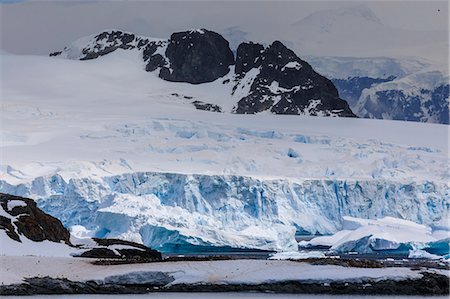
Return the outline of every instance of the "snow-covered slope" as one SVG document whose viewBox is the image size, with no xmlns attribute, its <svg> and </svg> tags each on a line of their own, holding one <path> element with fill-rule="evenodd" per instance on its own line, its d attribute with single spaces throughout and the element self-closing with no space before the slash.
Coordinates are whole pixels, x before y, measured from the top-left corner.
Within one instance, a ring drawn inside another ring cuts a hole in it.
<svg viewBox="0 0 450 299">
<path fill-rule="evenodd" d="M 83 61 L 27 56 L 2 55 L 1 158 L 0 191 L 8 193 L 28 196 L 37 200 L 40 207 L 62 220 L 65 225 L 83 225 L 98 236 L 123 237 L 164 249 L 174 244 L 214 245 L 284 250 L 292 250 L 295 245 L 294 231 L 330 233 L 340 229 L 343 215 L 367 218 L 393 216 L 429 224 L 448 216 L 449 211 L 448 164 L 448 126 L 375 120 L 309 117 L 266 114 L 240 115 L 196 110 L 192 103 L 193 99 L 231 108 L 228 86 L 220 80 L 202 84 L 175 83 L 160 79 L 155 73 L 142 71 L 145 66 L 139 51 L 120 49 L 91 61 Z"/>
</svg>

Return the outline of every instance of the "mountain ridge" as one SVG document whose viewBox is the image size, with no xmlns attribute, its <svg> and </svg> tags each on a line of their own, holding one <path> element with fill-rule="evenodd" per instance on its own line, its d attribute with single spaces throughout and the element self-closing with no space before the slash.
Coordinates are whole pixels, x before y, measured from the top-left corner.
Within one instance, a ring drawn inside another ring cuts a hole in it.
<svg viewBox="0 0 450 299">
<path fill-rule="evenodd" d="M 252 114 L 267 111 L 276 114 L 286 114 L 332 116 L 356 117 L 346 102 L 340 98 L 336 89 L 331 81 L 315 72 L 312 67 L 280 42 L 276 41 L 267 47 L 260 44 L 251 43 L 260 52 L 246 53 L 253 47 L 238 47 L 238 52 L 235 58 L 227 42 L 220 34 L 204 29 L 196 29 L 187 31 L 174 33 L 169 39 L 165 40 L 141 37 L 128 32 L 110 30 L 99 34 L 80 39 L 71 46 L 65 48 L 60 52 L 51 53 L 50 56 L 60 56 L 64 58 L 83 60 L 91 60 L 108 54 L 118 49 L 136 49 L 142 52 L 142 58 L 146 64 L 145 71 L 150 72 L 156 72 L 160 78 L 166 81 L 199 84 L 211 82 L 223 78 L 223 84 L 231 84 L 233 89 L 230 95 L 230 101 L 238 87 L 244 89 L 246 84 L 251 86 L 248 92 L 241 95 L 231 112 L 241 114 Z M 242 62 L 243 56 L 253 55 L 253 62 Z M 246 70 L 244 75 L 242 65 L 252 63 L 252 68 Z M 201 103 L 195 107 L 210 107 L 210 103 Z M 209 111 L 222 111 L 221 107 L 215 107 Z M 235 65 L 240 66 L 233 72 L 231 66 Z M 258 59 L 259 63 L 255 64 Z"/>
</svg>

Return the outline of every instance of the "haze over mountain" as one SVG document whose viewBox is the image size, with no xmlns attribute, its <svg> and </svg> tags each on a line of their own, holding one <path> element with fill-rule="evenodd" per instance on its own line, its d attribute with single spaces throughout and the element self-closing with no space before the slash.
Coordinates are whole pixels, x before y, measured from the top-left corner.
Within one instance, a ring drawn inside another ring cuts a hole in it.
<svg viewBox="0 0 450 299">
<path fill-rule="evenodd" d="M 417 56 L 431 59 L 437 62 L 446 63 L 448 40 L 448 32 L 443 27 L 441 31 L 432 31 L 412 30 L 392 27 L 384 24 L 378 16 L 367 5 L 361 4 L 342 8 L 322 10 L 314 13 L 292 24 L 290 39 L 295 45 L 295 49 L 300 53 L 318 56 L 375 57 L 385 56 L 390 57 L 398 57 Z"/>
<path fill-rule="evenodd" d="M 45 54 L 56 50 L 81 37 L 112 28 L 133 32 L 140 35 L 164 38 L 177 31 L 181 31 L 191 28 L 207 28 L 223 34 L 228 40 L 231 35 L 240 40 L 233 43 L 236 45 L 244 39 L 256 41 L 268 44 L 275 40 L 281 40 L 289 47 L 300 42 L 299 47 L 294 49 L 299 55 L 354 56 L 362 57 L 375 56 L 420 56 L 446 62 L 447 52 L 446 47 L 442 47 L 442 42 L 448 41 L 448 5 L 447 1 L 415 2 L 390 2 L 387 9 L 385 4 L 379 1 L 347 2 L 334 1 L 262 2 L 257 5 L 253 1 L 227 2 L 164 2 L 124 1 L 118 2 L 100 1 L 78 2 L 25 2 L 21 3 L 2 5 L 2 48 L 14 53 Z M 430 39 L 441 43 L 429 44 Z M 403 46 L 404 52 L 397 52 Z M 172 18 L 167 22 L 168 14 Z M 311 40 L 302 40 L 303 36 Z"/>
</svg>

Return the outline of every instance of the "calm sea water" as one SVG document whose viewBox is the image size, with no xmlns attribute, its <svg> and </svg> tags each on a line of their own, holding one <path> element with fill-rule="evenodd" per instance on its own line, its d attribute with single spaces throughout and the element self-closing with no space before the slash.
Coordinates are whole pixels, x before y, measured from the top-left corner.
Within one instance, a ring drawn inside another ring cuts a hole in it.
<svg viewBox="0 0 450 299">
<path fill-rule="evenodd" d="M 154 293 L 138 295 L 54 295 L 32 296 L 6 296 L 1 298 L 9 298 L 13 299 L 20 298 L 30 298 L 49 299 L 62 298 L 73 299 L 77 298 L 96 299 L 100 299 L 113 298 L 117 299 L 121 298 L 144 299 L 144 298 L 151 299 L 174 299 L 178 298 L 185 299 L 227 299 L 231 298 L 244 299 L 309 299 L 343 299 L 347 298 L 352 299 L 414 299 L 425 298 L 422 296 L 389 296 L 379 295 L 370 296 L 358 295 L 321 295 L 299 294 L 282 294 L 260 293 L 236 293 L 230 292 L 228 293 Z M 432 296 L 433 299 L 448 299 L 448 296 Z"/>
</svg>

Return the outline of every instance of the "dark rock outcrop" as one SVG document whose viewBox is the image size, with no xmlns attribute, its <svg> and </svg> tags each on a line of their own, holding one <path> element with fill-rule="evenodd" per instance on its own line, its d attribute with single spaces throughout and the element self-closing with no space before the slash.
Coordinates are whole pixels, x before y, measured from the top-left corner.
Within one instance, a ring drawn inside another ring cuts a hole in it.
<svg viewBox="0 0 450 299">
<path fill-rule="evenodd" d="M 220 106 L 196 100 L 192 102 L 196 109 L 201 110 L 215 112 L 223 112 L 221 107 Z"/>
<path fill-rule="evenodd" d="M 4 229 L 9 237 L 17 241 L 20 241 L 19 236 L 20 234 L 33 241 L 42 241 L 46 240 L 54 242 L 63 242 L 70 245 L 70 234 L 66 228 L 62 225 L 61 221 L 45 213 L 37 207 L 35 202 L 33 200 L 6 194 L 0 193 L 0 204 L 5 212 L 12 216 L 11 218 L 1 216 L 0 221 L 0 229 Z M 9 209 L 10 204 L 12 208 Z"/>
<path fill-rule="evenodd" d="M 355 117 L 345 100 L 340 99 L 337 90 L 331 81 L 315 72 L 309 64 L 301 59 L 291 50 L 278 41 L 276 41 L 262 51 L 262 45 L 244 43 L 238 47 L 236 65 L 236 71 L 239 77 L 243 78 L 250 70 L 258 68 L 259 70 L 250 87 L 250 93 L 238 102 L 234 112 L 244 114 L 251 114 L 269 110 L 273 113 L 278 114 L 338 115 L 337 116 Z"/>
<path fill-rule="evenodd" d="M 171 35 L 165 54 L 170 64 L 168 67 L 163 67 L 160 72 L 160 77 L 168 81 L 185 82 L 196 84 L 210 82 L 222 77 L 229 72 L 229 66 L 234 64 L 234 57 L 227 41 L 222 36 L 217 33 L 203 29 L 199 30 L 195 30 L 175 33 Z"/>
<path fill-rule="evenodd" d="M 63 242 L 70 246 L 76 247 L 86 250 L 79 255 L 82 257 L 123 259 L 121 260 L 146 262 L 151 261 L 160 261 L 162 257 L 160 252 L 138 243 L 116 239 L 105 239 L 95 238 L 91 239 L 98 245 L 91 247 L 75 246 L 71 244 L 69 231 L 64 227 L 60 220 L 47 214 L 38 208 L 34 200 L 2 193 L 0 193 L 0 208 L 11 217 L 0 215 L 0 230 L 4 230 L 9 237 L 18 242 L 16 246 L 20 246 L 21 238 L 24 237 L 35 242 L 48 241 L 60 243 Z"/>
<path fill-rule="evenodd" d="M 262 60 L 262 55 L 261 55 L 264 51 L 263 45 L 255 43 L 249 42 L 251 43 L 242 43 L 238 46 L 236 54 L 235 72 L 238 76 L 242 78 L 247 72 L 254 68 L 260 67 Z"/>
<path fill-rule="evenodd" d="M 83 60 L 91 60 L 110 53 L 118 49 L 142 49 L 151 42 L 149 39 L 136 36 L 135 34 L 124 32 L 117 30 L 113 30 L 111 31 L 105 31 L 93 37 L 87 44 L 82 46 L 82 48 L 78 50 L 79 45 L 72 49 L 73 46 L 65 47 L 63 51 L 54 52 L 49 54 L 49 56 L 59 56 L 66 52 L 68 58 Z"/>
<path fill-rule="evenodd" d="M 153 71 L 154 71 L 158 68 L 163 67 L 167 65 L 167 62 L 164 57 L 160 54 L 156 54 L 149 57 L 148 62 L 146 66 L 146 71 L 150 72 Z"/>
<path fill-rule="evenodd" d="M 115 239 L 105 239 L 93 238 L 99 247 L 95 247 L 88 250 L 82 253 L 79 257 L 98 258 L 108 258 L 132 260 L 151 261 L 158 261 L 162 260 L 161 252 L 157 251 L 138 243 L 123 240 Z"/>
<path fill-rule="evenodd" d="M 137 48 L 139 49 L 149 43 L 149 39 L 144 39 L 137 37 L 133 34 L 120 31 L 113 31 L 109 32 L 107 31 L 101 33 L 95 37 L 95 43 L 90 46 L 83 49 L 81 53 L 85 56 L 79 59 L 84 60 L 94 59 L 112 52 L 118 49 L 132 49 Z"/>
<path fill-rule="evenodd" d="M 48 55 L 51 57 L 58 56 L 62 54 L 62 51 L 55 51 L 57 52 L 53 52 Z"/>
</svg>

